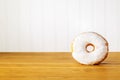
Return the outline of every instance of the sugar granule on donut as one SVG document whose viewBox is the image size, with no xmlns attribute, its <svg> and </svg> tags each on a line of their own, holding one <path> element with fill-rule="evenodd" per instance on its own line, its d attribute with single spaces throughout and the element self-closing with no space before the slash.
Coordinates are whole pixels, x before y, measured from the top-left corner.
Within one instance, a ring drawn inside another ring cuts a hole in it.
<svg viewBox="0 0 120 80">
<path fill-rule="evenodd" d="M 108 47 L 108 43 L 106 39 L 104 37 L 97 33 L 93 32 L 85 32 L 83 33 L 82 33 L 79 35 L 73 40 L 71 50 L 72 48 L 72 57 L 78 62 L 82 64 L 90 65 L 99 64 L 107 58 L 109 48 Z"/>
</svg>

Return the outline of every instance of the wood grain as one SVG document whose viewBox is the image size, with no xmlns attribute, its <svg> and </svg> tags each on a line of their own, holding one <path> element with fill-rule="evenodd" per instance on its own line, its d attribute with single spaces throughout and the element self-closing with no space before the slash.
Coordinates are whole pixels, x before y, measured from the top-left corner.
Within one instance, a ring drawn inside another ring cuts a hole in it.
<svg viewBox="0 0 120 80">
<path fill-rule="evenodd" d="M 109 55 L 107 59 L 99 65 L 91 66 L 82 65 L 76 62 L 72 57 L 70 52 L 0 52 L 0 80 L 119 80 L 120 78 L 120 52 L 113 52 L 109 53 Z"/>
</svg>

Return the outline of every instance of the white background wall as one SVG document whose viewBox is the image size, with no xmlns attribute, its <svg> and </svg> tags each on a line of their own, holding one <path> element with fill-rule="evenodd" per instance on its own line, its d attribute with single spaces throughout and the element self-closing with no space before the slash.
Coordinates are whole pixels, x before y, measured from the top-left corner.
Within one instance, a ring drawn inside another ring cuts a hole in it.
<svg viewBox="0 0 120 80">
<path fill-rule="evenodd" d="M 120 51 L 120 33 L 119 35 L 120 27 L 120 0 L 0 0 L 0 51 L 40 51 L 38 52 L 45 51 L 70 51 L 70 45 L 72 41 L 73 38 L 78 34 L 82 32 L 90 31 L 94 31 L 97 32 L 102 35 L 108 40 L 110 47 L 110 51 Z"/>
</svg>

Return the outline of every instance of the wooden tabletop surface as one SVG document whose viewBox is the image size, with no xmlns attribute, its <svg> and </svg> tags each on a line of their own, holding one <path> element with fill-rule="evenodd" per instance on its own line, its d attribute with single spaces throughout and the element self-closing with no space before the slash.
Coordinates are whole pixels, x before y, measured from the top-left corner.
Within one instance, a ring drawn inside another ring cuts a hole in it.
<svg viewBox="0 0 120 80">
<path fill-rule="evenodd" d="M 99 65 L 91 66 L 82 65 L 76 62 L 72 57 L 70 52 L 0 52 L 0 80 L 120 80 L 120 52 L 110 52 L 109 55 L 106 60 Z"/>
</svg>

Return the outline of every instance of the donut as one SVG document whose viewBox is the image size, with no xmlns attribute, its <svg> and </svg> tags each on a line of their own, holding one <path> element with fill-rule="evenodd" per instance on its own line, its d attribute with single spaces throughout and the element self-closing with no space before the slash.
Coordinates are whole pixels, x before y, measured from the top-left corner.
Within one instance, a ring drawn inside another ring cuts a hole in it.
<svg viewBox="0 0 120 80">
<path fill-rule="evenodd" d="M 78 62 L 82 64 L 89 65 L 94 65 L 99 64 L 107 58 L 108 54 L 108 49 L 109 51 L 108 47 L 108 43 L 106 39 L 102 36 L 99 34 L 95 32 L 85 32 L 80 34 L 76 37 L 75 38 L 72 43 L 72 57 Z"/>
</svg>

